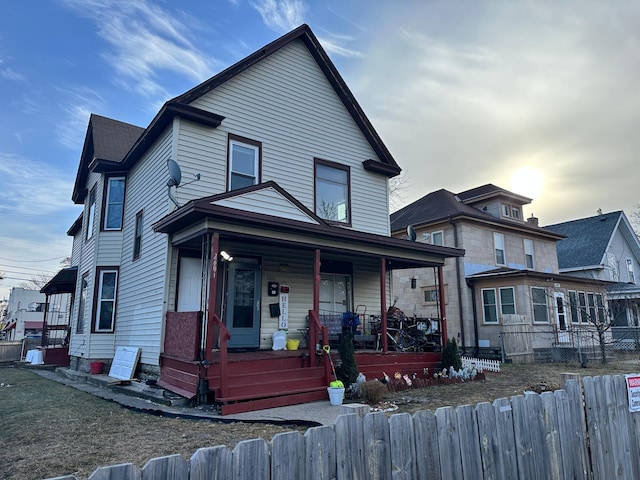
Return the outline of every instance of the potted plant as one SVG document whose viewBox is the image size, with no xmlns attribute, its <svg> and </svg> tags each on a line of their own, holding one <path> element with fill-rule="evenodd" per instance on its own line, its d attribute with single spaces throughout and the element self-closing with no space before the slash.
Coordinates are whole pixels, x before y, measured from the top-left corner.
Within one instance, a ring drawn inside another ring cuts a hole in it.
<svg viewBox="0 0 640 480">
<path fill-rule="evenodd" d="M 330 345 L 324 345 L 323 350 L 327 355 L 329 361 L 331 365 L 332 372 L 334 376 L 334 381 L 331 381 L 327 389 L 329 396 L 331 405 L 337 406 L 342 404 L 344 398 L 344 394 L 345 390 L 344 385 L 342 381 L 338 380 L 333 362 L 330 353 Z"/>
</svg>

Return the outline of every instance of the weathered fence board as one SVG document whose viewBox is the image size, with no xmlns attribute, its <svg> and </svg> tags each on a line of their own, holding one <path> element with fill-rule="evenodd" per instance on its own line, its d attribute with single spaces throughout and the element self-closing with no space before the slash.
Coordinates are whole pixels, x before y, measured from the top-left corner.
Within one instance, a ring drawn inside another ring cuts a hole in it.
<svg viewBox="0 0 640 480">
<path fill-rule="evenodd" d="M 482 465 L 480 449 L 478 437 L 478 428 L 474 413 L 474 408 L 470 405 L 456 407 L 456 418 L 458 433 L 460 441 L 460 446 L 463 475 L 465 479 L 475 479 L 482 478 Z"/>
<path fill-rule="evenodd" d="M 365 463 L 365 480 L 388 480 L 392 478 L 391 473 L 391 461 L 390 421 L 384 413 L 379 412 L 363 416 L 363 430 L 365 450 L 364 449 Z"/>
<path fill-rule="evenodd" d="M 141 474 L 142 480 L 189 480 L 189 466 L 186 460 L 178 454 L 168 456 L 155 458 L 148 461 L 143 468 Z"/>
<path fill-rule="evenodd" d="M 228 478 L 229 474 L 232 470 L 232 451 L 225 446 L 216 446 L 212 447 L 198 449 L 192 456 L 190 462 L 190 480 L 223 480 Z"/>
<path fill-rule="evenodd" d="M 305 440 L 305 448 L 307 456 L 306 475 L 306 480 L 332 480 L 336 478 L 337 461 L 336 460 L 336 441 L 334 428 L 330 426 L 311 427 L 306 431 L 304 436 Z"/>
<path fill-rule="evenodd" d="M 336 437 L 337 480 L 365 479 L 364 456 L 364 441 L 362 419 L 357 415 L 342 415 L 337 418 L 334 425 Z"/>
<path fill-rule="evenodd" d="M 439 447 L 437 437 L 433 433 L 437 431 L 436 419 L 432 411 L 420 411 L 413 414 L 413 421 L 416 449 L 416 478 L 421 479 L 441 480 Z"/>
<path fill-rule="evenodd" d="M 392 416 L 389 421 L 391 440 L 391 452 L 392 478 L 395 480 L 411 480 L 416 478 L 415 451 L 415 438 L 413 424 L 410 414 L 406 413 L 398 414 Z"/>
<path fill-rule="evenodd" d="M 268 479 L 270 471 L 268 446 L 264 439 L 260 438 L 259 439 L 247 440 L 239 442 L 232 451 L 232 468 L 234 480 Z"/>
<path fill-rule="evenodd" d="M 299 480 L 305 478 L 305 443 L 304 438 L 299 432 L 286 432 L 275 435 L 271 441 L 271 480 Z"/>
<path fill-rule="evenodd" d="M 437 409 L 435 413 L 436 421 L 441 471 L 442 478 L 449 480 L 463 479 L 462 463 L 455 411 L 452 407 L 442 407 Z"/>
<path fill-rule="evenodd" d="M 640 412 L 629 412 L 626 384 L 623 376 L 584 377 L 582 391 L 577 380 L 567 380 L 564 390 L 539 394 L 529 393 L 474 406 L 442 407 L 434 413 L 427 411 L 393 415 L 390 419 L 383 413 L 339 416 L 333 426 L 309 428 L 303 437 L 297 431 L 276 435 L 268 444 L 263 438 L 239 442 L 233 450 L 223 446 L 199 449 L 188 462 L 178 455 L 152 459 L 139 471 L 132 463 L 99 468 L 90 476 L 90 480 L 144 480 L 148 479 L 207 480 L 225 479 L 242 480 L 260 478 L 276 480 L 294 479 L 321 480 L 359 479 L 363 480 L 448 479 L 496 480 L 506 478 L 529 479 L 595 479 L 630 480 L 640 478 Z M 72 475 L 57 480 L 72 480 Z"/>
</svg>

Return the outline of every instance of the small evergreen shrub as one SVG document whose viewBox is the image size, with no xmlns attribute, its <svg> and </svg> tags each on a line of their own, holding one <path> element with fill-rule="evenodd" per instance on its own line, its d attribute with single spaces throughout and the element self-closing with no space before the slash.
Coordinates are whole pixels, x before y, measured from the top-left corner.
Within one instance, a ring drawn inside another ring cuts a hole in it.
<svg viewBox="0 0 640 480">
<path fill-rule="evenodd" d="M 457 370 L 460 370 L 462 366 L 462 362 L 455 338 L 450 338 L 447 342 L 443 350 L 442 363 L 442 367 L 448 369 L 452 366 Z"/>
<path fill-rule="evenodd" d="M 336 374 L 339 380 L 341 380 L 347 389 L 351 384 L 356 382 L 358 375 L 358 368 L 356 362 L 352 336 L 344 334 L 338 348 L 340 357 L 340 365 L 336 367 Z"/>
<path fill-rule="evenodd" d="M 370 405 L 374 405 L 381 402 L 388 391 L 387 387 L 382 383 L 376 380 L 367 381 L 360 384 L 360 393 L 364 402 Z"/>
</svg>

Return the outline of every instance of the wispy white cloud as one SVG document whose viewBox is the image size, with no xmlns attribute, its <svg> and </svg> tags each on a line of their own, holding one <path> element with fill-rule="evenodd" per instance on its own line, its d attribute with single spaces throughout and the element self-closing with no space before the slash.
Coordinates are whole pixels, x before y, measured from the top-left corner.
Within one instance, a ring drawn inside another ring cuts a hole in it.
<svg viewBox="0 0 640 480">
<path fill-rule="evenodd" d="M 77 151 L 83 144 L 85 134 L 91 112 L 102 111 L 105 102 L 101 95 L 95 90 L 85 87 L 79 87 L 77 88 L 57 89 L 58 94 L 60 99 L 59 108 L 64 120 L 59 122 L 55 127 L 57 141 L 63 146 L 71 150 Z"/>
<path fill-rule="evenodd" d="M 252 3 L 252 5 L 260 14 L 267 27 L 280 33 L 284 33 L 298 26 L 303 23 L 306 6 L 304 3 L 298 0 L 261 0 Z"/>
<path fill-rule="evenodd" d="M 209 77 L 220 64 L 209 55 L 200 51 L 190 33 L 194 20 L 180 11 L 170 12 L 147 0 L 130 0 L 125 2 L 116 0 L 61 0 L 67 7 L 92 20 L 97 26 L 99 35 L 109 44 L 110 48 L 100 54 L 107 61 L 117 75 L 119 83 L 151 99 L 162 97 L 164 101 L 169 95 L 165 89 L 159 76 L 159 71 L 167 71 L 182 75 L 193 81 L 199 82 Z"/>
<path fill-rule="evenodd" d="M 24 75 L 20 74 L 9 67 L 4 69 L 0 70 L 0 76 L 5 79 L 7 80 L 14 81 L 24 81 L 25 79 Z"/>
</svg>

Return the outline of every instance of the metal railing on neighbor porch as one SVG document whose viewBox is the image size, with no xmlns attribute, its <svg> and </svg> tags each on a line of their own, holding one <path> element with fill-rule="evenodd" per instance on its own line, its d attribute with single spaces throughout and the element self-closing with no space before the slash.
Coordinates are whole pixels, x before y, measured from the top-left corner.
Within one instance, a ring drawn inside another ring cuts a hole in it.
<svg viewBox="0 0 640 480">
<path fill-rule="evenodd" d="M 564 330 L 560 330 L 555 326 L 543 327 L 539 326 L 519 325 L 518 328 L 500 332 L 499 339 L 499 347 L 482 353 L 489 355 L 498 355 L 502 361 L 514 360 L 519 356 L 527 356 L 529 360 L 541 363 L 554 362 L 575 362 L 583 365 L 590 362 L 606 362 L 619 361 L 631 358 L 636 360 L 640 355 L 640 327 L 610 327 L 600 335 L 594 327 L 573 325 Z"/>
</svg>

